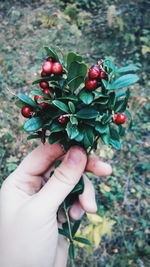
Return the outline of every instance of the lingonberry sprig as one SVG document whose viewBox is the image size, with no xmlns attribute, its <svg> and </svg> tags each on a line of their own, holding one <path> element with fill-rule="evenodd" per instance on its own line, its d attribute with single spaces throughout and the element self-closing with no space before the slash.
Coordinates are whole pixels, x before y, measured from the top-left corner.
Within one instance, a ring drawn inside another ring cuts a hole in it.
<svg viewBox="0 0 150 267">
<path fill-rule="evenodd" d="M 138 75 L 131 73 L 139 68 L 131 65 L 124 67 L 118 68 L 113 61 L 106 59 L 100 59 L 88 69 L 85 63 L 83 63 L 82 57 L 72 52 L 68 53 L 66 60 L 53 48 L 45 47 L 44 63 L 42 60 L 41 73 L 41 77 L 32 83 L 36 88 L 30 92 L 33 97 L 22 94 L 17 95 L 19 99 L 16 103 L 21 109 L 21 114 L 27 119 L 24 124 L 24 130 L 29 133 L 32 132 L 27 139 L 39 138 L 44 143 L 46 139 L 52 144 L 59 142 L 63 145 L 66 150 L 73 145 L 78 145 L 83 147 L 89 154 L 91 150 L 96 150 L 98 142 L 101 142 L 116 149 L 121 149 L 121 139 L 125 132 L 123 125 L 127 121 L 131 121 L 131 116 L 128 107 L 128 101 L 130 94 L 128 87 L 138 81 Z M 74 245 L 74 240 L 78 239 L 75 234 L 79 226 L 80 222 L 76 222 L 70 221 L 68 210 L 72 204 L 84 188 L 83 180 L 82 178 L 66 199 L 63 204 L 64 209 L 67 217 L 67 221 L 60 230 L 60 233 L 66 236 L 70 241 L 70 256 L 73 257 Z M 89 244 L 88 240 L 80 238 L 80 242 Z"/>
</svg>

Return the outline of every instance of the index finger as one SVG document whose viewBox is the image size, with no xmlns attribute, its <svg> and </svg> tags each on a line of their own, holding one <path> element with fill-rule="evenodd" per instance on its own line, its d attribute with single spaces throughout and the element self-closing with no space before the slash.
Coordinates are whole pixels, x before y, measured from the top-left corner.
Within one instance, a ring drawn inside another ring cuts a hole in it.
<svg viewBox="0 0 150 267">
<path fill-rule="evenodd" d="M 64 154 L 64 153 L 63 149 L 59 143 L 55 144 L 54 144 L 44 143 L 46 144 L 42 144 L 35 149 L 23 160 L 19 166 L 18 165 L 17 171 L 22 172 L 26 174 L 32 175 L 34 176 L 41 175 L 53 164 L 55 160 Z"/>
</svg>

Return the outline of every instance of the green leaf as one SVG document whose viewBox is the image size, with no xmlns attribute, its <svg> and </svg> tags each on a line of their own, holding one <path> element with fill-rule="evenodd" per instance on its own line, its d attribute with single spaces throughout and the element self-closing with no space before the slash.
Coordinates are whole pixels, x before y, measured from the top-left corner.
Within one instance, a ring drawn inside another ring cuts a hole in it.
<svg viewBox="0 0 150 267">
<path fill-rule="evenodd" d="M 75 137 L 75 139 L 77 142 L 81 142 L 83 140 L 84 136 L 84 130 L 83 128 L 82 130 L 80 126 L 78 129 L 79 130 L 79 134 Z"/>
<path fill-rule="evenodd" d="M 55 59 L 58 63 L 59 59 L 59 58 L 55 49 L 51 47 L 47 48 L 49 47 L 44 47 L 45 51 L 46 49 L 47 55 L 47 56 L 55 58 Z"/>
<path fill-rule="evenodd" d="M 67 125 L 66 129 L 68 136 L 70 139 L 74 139 L 79 133 L 78 129 L 76 125 L 71 124 L 71 122 L 68 122 Z"/>
<path fill-rule="evenodd" d="M 27 138 L 27 140 L 29 140 L 41 138 L 38 134 L 34 134 L 36 135 L 29 135 Z"/>
<path fill-rule="evenodd" d="M 32 118 L 26 121 L 24 125 L 24 129 L 27 133 L 28 132 L 36 131 L 41 128 L 44 124 L 43 120 L 39 117 L 34 117 L 36 118 Z"/>
<path fill-rule="evenodd" d="M 120 141 L 110 138 L 110 143 L 112 146 L 114 148 L 118 150 L 121 150 L 121 145 Z"/>
<path fill-rule="evenodd" d="M 59 233 L 60 234 L 70 239 L 69 233 L 67 232 L 63 229 L 59 229 L 61 228 L 58 229 Z"/>
<path fill-rule="evenodd" d="M 75 106 L 73 102 L 69 101 L 68 104 L 69 108 L 71 112 L 71 113 L 75 113 Z"/>
<path fill-rule="evenodd" d="M 65 139 L 67 137 L 63 134 L 61 133 L 63 132 L 59 133 L 61 132 L 57 133 L 51 133 L 48 139 L 48 141 L 50 144 L 54 144 L 59 142 Z"/>
<path fill-rule="evenodd" d="M 73 237 L 76 233 L 81 223 L 81 220 L 78 220 L 76 221 L 75 222 L 73 225 L 72 230 L 72 235 Z"/>
<path fill-rule="evenodd" d="M 71 116 L 70 118 L 70 122 L 73 124 L 78 125 L 78 121 L 76 117 L 75 116 Z"/>
<path fill-rule="evenodd" d="M 139 69 L 139 67 L 132 65 L 131 65 L 117 69 L 115 69 L 114 73 L 113 71 L 114 75 L 116 73 L 121 73 L 125 72 L 134 71 Z"/>
<path fill-rule="evenodd" d="M 86 238 L 78 237 L 74 237 L 74 240 L 81 243 L 91 246 L 92 246 L 91 242 L 87 239 Z"/>
<path fill-rule="evenodd" d="M 108 73 L 113 72 L 111 71 L 115 70 L 116 67 L 114 62 L 112 60 L 106 59 L 103 64 L 105 69 L 106 69 Z"/>
<path fill-rule="evenodd" d="M 85 77 L 87 72 L 87 66 L 85 64 L 78 62 L 72 62 L 70 65 L 68 72 L 67 82 L 69 87 L 72 92 L 78 88 L 82 82 L 84 82 Z"/>
<path fill-rule="evenodd" d="M 18 97 L 19 99 L 25 103 L 33 107 L 37 108 L 38 106 L 33 100 L 24 94 L 20 93 L 19 92 Z"/>
<path fill-rule="evenodd" d="M 72 259 L 76 258 L 75 257 L 75 247 L 73 243 L 74 242 L 71 242 L 69 248 L 69 257 Z"/>
<path fill-rule="evenodd" d="M 55 100 L 51 102 L 61 110 L 67 113 L 69 113 L 69 109 L 67 105 L 62 102 L 58 100 Z"/>
<path fill-rule="evenodd" d="M 67 58 L 67 68 L 69 71 L 69 68 L 72 62 L 76 61 L 81 62 L 82 61 L 82 57 L 78 55 L 73 52 L 69 52 L 71 53 L 68 53 Z"/>
<path fill-rule="evenodd" d="M 101 120 L 102 125 L 103 124 L 106 124 L 110 122 L 112 119 L 112 114 L 104 114 Z"/>
<path fill-rule="evenodd" d="M 48 76 L 49 77 L 44 77 L 39 79 L 32 82 L 32 85 L 38 84 L 43 81 L 47 81 L 47 82 L 52 80 L 52 77 Z"/>
<path fill-rule="evenodd" d="M 115 89 L 119 89 L 125 87 L 126 87 L 135 83 L 139 80 L 139 77 L 135 74 L 128 74 L 124 75 L 117 79 L 112 83 L 107 85 L 107 89 L 111 89 L 109 90 Z"/>
<path fill-rule="evenodd" d="M 49 131 L 50 130 L 52 132 L 59 132 L 64 130 L 64 125 L 63 127 L 60 123 L 54 122 L 50 125 Z"/>
<path fill-rule="evenodd" d="M 95 136 L 93 131 L 92 127 L 87 127 L 89 128 L 85 128 L 84 139 L 84 144 L 86 148 L 93 145 Z"/>
<path fill-rule="evenodd" d="M 108 130 L 108 125 L 107 124 L 103 125 L 99 122 L 98 122 L 95 128 L 95 130 L 99 132 L 101 134 L 106 133 Z"/>
<path fill-rule="evenodd" d="M 82 109 L 76 113 L 76 115 L 78 118 L 85 119 L 91 119 L 95 118 L 99 116 L 99 112 L 96 110 L 92 108 L 86 108 Z"/>
<path fill-rule="evenodd" d="M 109 145 L 110 143 L 110 135 L 108 131 L 106 135 L 106 133 L 101 135 L 101 138 L 104 143 L 104 144 Z"/>
<path fill-rule="evenodd" d="M 71 194 L 78 193 L 78 195 L 83 193 L 84 189 L 84 183 L 83 176 L 81 176 L 80 181 L 79 181 L 77 185 L 76 183 L 76 185 L 71 192 Z"/>
<path fill-rule="evenodd" d="M 119 133 L 119 134 L 121 137 L 125 135 L 125 129 L 122 125 L 118 125 Z"/>
<path fill-rule="evenodd" d="M 26 104 L 26 103 L 20 100 L 17 100 L 15 103 L 16 106 L 20 108 L 24 107 Z"/>
<path fill-rule="evenodd" d="M 62 97 L 57 98 L 57 100 L 65 100 L 78 101 L 78 98 L 76 96 L 72 95 L 68 96 Z"/>
<path fill-rule="evenodd" d="M 115 149 L 120 150 L 121 148 L 120 137 L 118 131 L 114 128 L 110 128 L 110 143 Z"/>
<path fill-rule="evenodd" d="M 109 100 L 107 106 L 107 107 L 109 110 L 113 110 L 114 108 L 115 103 L 116 101 L 116 97 L 115 92 L 111 92 L 108 96 L 109 96 Z"/>
<path fill-rule="evenodd" d="M 102 81 L 102 83 L 107 90 L 108 85 L 109 87 L 109 82 L 104 79 L 100 80 Z"/>
<path fill-rule="evenodd" d="M 31 93 L 33 95 L 37 95 L 42 96 L 48 99 L 51 99 L 51 97 L 47 95 L 45 95 L 42 91 L 36 90 L 32 90 Z"/>
<path fill-rule="evenodd" d="M 84 90 L 81 90 L 79 94 L 79 98 L 80 98 L 82 102 L 88 105 L 89 104 L 93 101 L 94 97 L 92 93 L 90 92 L 88 92 L 83 89 Z"/>
</svg>

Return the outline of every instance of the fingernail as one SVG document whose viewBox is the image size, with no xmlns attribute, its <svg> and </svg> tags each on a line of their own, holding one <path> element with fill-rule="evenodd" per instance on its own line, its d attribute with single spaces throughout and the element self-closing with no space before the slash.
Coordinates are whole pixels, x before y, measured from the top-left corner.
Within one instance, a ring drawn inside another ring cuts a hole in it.
<svg viewBox="0 0 150 267">
<path fill-rule="evenodd" d="M 69 150 L 67 157 L 67 162 L 68 160 L 69 164 L 75 165 L 79 164 L 82 160 L 85 160 L 86 153 L 85 152 L 81 147 L 75 146 L 73 147 Z"/>
</svg>

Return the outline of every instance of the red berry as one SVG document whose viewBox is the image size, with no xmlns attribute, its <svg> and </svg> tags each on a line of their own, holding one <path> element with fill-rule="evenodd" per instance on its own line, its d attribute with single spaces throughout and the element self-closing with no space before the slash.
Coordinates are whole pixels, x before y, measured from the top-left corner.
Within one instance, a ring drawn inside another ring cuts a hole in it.
<svg viewBox="0 0 150 267">
<path fill-rule="evenodd" d="M 52 62 L 56 61 L 55 60 L 54 58 L 50 57 L 49 58 L 48 56 L 47 61 Z"/>
<path fill-rule="evenodd" d="M 44 62 L 42 66 L 42 70 L 46 73 L 51 73 L 53 63 L 48 61 Z"/>
<path fill-rule="evenodd" d="M 41 77 L 46 77 L 47 75 L 47 73 L 43 71 L 41 73 Z"/>
<path fill-rule="evenodd" d="M 43 108 L 47 107 L 48 105 L 49 104 L 44 102 L 38 103 L 38 99 L 46 100 L 47 99 L 42 96 L 36 95 L 34 97 L 35 102 Z"/>
<path fill-rule="evenodd" d="M 96 79 L 90 80 L 92 79 L 86 78 L 85 82 L 85 86 L 88 91 L 92 91 L 96 89 L 98 87 L 98 83 Z"/>
<path fill-rule="evenodd" d="M 43 82 L 40 82 L 40 87 L 44 89 L 49 87 L 49 83 L 45 81 L 41 81 Z"/>
<path fill-rule="evenodd" d="M 31 118 L 32 117 L 32 113 L 33 111 L 32 107 L 28 106 L 23 106 L 25 107 L 22 107 L 21 111 L 22 115 L 26 118 Z"/>
<path fill-rule="evenodd" d="M 50 96 L 51 90 L 48 88 L 46 88 L 41 91 L 46 95 Z"/>
<path fill-rule="evenodd" d="M 105 71 L 101 71 L 99 77 L 101 79 L 108 79 L 108 75 Z"/>
<path fill-rule="evenodd" d="M 51 69 L 52 73 L 57 74 L 61 74 L 62 73 L 63 67 L 59 62 L 56 62 L 52 64 L 52 71 Z"/>
<path fill-rule="evenodd" d="M 125 114 L 121 113 L 123 114 L 115 114 L 113 117 L 113 121 L 117 124 L 121 124 L 125 123 L 127 118 Z"/>
<path fill-rule="evenodd" d="M 63 124 L 67 122 L 68 121 L 68 117 L 64 117 L 63 115 L 59 117 L 58 120 L 61 124 Z"/>
<path fill-rule="evenodd" d="M 95 79 L 99 77 L 100 73 L 100 68 L 96 65 L 95 65 L 89 69 L 88 77 L 92 79 Z"/>
</svg>

